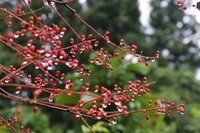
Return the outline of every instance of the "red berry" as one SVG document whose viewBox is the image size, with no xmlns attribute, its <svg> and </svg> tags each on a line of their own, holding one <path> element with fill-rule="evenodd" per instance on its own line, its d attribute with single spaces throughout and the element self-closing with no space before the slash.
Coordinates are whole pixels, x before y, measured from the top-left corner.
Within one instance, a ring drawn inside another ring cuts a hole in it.
<svg viewBox="0 0 200 133">
<path fill-rule="evenodd" d="M 20 130 L 24 130 L 24 126 L 20 126 Z"/>
<path fill-rule="evenodd" d="M 16 113 L 17 115 L 21 114 L 21 109 L 19 108 L 16 109 Z"/>
<path fill-rule="evenodd" d="M 8 39 L 14 39 L 14 34 L 11 32 L 6 32 L 5 37 Z"/>
<path fill-rule="evenodd" d="M 155 113 L 155 116 L 158 117 L 160 115 L 157 113 Z"/>
<path fill-rule="evenodd" d="M 176 108 L 176 110 L 178 113 L 181 109 L 180 108 Z"/>
<path fill-rule="evenodd" d="M 36 96 L 40 95 L 41 91 L 42 93 L 41 89 L 38 89 L 34 91 L 34 96 Z"/>
<path fill-rule="evenodd" d="M 11 128 L 11 124 L 9 123 L 7 123 L 6 126 L 7 127 L 9 128 L 10 126 Z"/>
<path fill-rule="evenodd" d="M 142 82 L 140 80 L 136 80 L 136 84 L 140 84 Z"/>
<path fill-rule="evenodd" d="M 84 86 L 82 86 L 81 89 L 82 92 L 85 92 L 86 91 L 86 87 Z"/>
<path fill-rule="evenodd" d="M 150 100 L 147 102 L 151 105 L 152 104 L 152 100 Z"/>
<path fill-rule="evenodd" d="M 37 106 L 35 106 L 33 108 L 33 112 L 35 113 L 39 111 L 37 110 L 39 110 Z"/>
<path fill-rule="evenodd" d="M 182 1 L 177 1 L 177 4 L 182 4 Z"/>
<path fill-rule="evenodd" d="M 108 32 L 107 30 L 105 34 L 106 35 L 110 34 L 109 30 Z"/>
<path fill-rule="evenodd" d="M 28 0 L 28 4 L 31 4 L 32 1 L 30 0 Z"/>
<path fill-rule="evenodd" d="M 56 83 L 53 83 L 52 86 L 54 89 L 56 87 Z"/>
<path fill-rule="evenodd" d="M 149 63 L 147 62 L 144 64 L 147 66 L 149 66 Z"/>
<path fill-rule="evenodd" d="M 163 100 L 161 100 L 161 103 L 164 104 L 166 102 Z"/>
<path fill-rule="evenodd" d="M 94 36 L 91 34 L 89 34 L 88 37 L 90 39 Z"/>
<path fill-rule="evenodd" d="M 171 101 L 167 101 L 167 104 L 170 105 L 171 103 Z"/>
<path fill-rule="evenodd" d="M 187 10 L 187 7 L 183 7 L 184 10 Z"/>
<path fill-rule="evenodd" d="M 185 112 L 186 111 L 182 109 L 181 111 L 180 109 L 181 114 L 184 114 Z"/>
<path fill-rule="evenodd" d="M 29 18 L 30 21 L 33 21 L 34 19 L 33 15 L 32 17 L 31 15 Z"/>
<path fill-rule="evenodd" d="M 147 78 L 145 77 L 143 77 L 143 81 L 146 82 L 147 80 Z"/>
<path fill-rule="evenodd" d="M 147 115 L 146 116 L 146 120 L 149 120 L 150 117 Z"/>
<path fill-rule="evenodd" d="M 171 103 L 171 106 L 175 106 L 175 103 Z"/>
<path fill-rule="evenodd" d="M 37 21 L 36 19 L 37 23 L 39 23 L 43 20 L 42 19 L 41 17 L 37 17 Z"/>
<path fill-rule="evenodd" d="M 61 77 L 62 80 L 65 76 L 65 74 L 63 72 L 60 77 Z"/>
<path fill-rule="evenodd" d="M 10 21 L 8 22 L 7 23 L 8 27 L 11 27 L 12 26 L 12 22 Z"/>
<path fill-rule="evenodd" d="M 156 54 L 160 54 L 160 51 L 156 51 Z"/>
<path fill-rule="evenodd" d="M 124 39 L 122 39 L 121 38 L 120 43 L 124 43 Z"/>
<path fill-rule="evenodd" d="M 184 108 L 186 106 L 184 104 L 180 104 L 180 107 Z"/>
<path fill-rule="evenodd" d="M 112 117 L 113 122 L 114 121 L 117 121 L 117 118 L 116 117 Z"/>
<path fill-rule="evenodd" d="M 16 91 L 21 91 L 22 87 L 21 86 L 17 86 L 19 87 L 16 87 Z"/>
<path fill-rule="evenodd" d="M 90 86 L 89 82 L 88 84 L 87 82 L 85 85 L 86 88 L 89 88 Z"/>
<path fill-rule="evenodd" d="M 7 122 L 6 127 L 11 127 L 10 123 L 8 123 Z"/>
<path fill-rule="evenodd" d="M 74 43 L 74 39 L 72 38 L 70 38 L 70 43 Z"/>
<path fill-rule="evenodd" d="M 169 109 L 167 113 L 169 114 L 167 115 L 171 115 L 171 113 L 172 113 Z"/>
<path fill-rule="evenodd" d="M 16 124 L 17 122 L 18 124 L 18 120 L 17 117 L 14 117 L 12 120 L 12 122 Z"/>
<path fill-rule="evenodd" d="M 67 93 L 66 97 L 67 95 L 67 97 L 71 97 L 72 94 L 71 93 Z"/>
<path fill-rule="evenodd" d="M 127 116 L 128 114 L 128 112 L 126 111 L 122 113 L 124 114 L 122 115 Z"/>
</svg>

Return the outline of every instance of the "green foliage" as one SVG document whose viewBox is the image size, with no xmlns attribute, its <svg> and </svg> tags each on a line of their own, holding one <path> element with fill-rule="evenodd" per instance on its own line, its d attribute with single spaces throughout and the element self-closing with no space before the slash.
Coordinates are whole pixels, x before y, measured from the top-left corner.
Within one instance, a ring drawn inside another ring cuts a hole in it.
<svg viewBox="0 0 200 133">
<path fill-rule="evenodd" d="M 97 133 L 110 133 L 109 129 L 108 131 L 108 126 L 106 122 L 101 121 L 99 122 L 98 122 L 92 126 L 93 131 L 95 131 Z M 90 133 L 92 132 L 88 129 L 89 128 L 84 125 L 82 125 L 82 129 L 83 133 Z"/>
</svg>

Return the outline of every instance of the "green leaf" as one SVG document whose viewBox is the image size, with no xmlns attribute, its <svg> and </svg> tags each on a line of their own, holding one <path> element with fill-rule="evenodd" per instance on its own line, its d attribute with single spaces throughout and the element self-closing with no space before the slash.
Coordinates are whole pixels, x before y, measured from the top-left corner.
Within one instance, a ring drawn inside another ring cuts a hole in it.
<svg viewBox="0 0 200 133">
<path fill-rule="evenodd" d="M 149 73 L 150 70 L 149 67 L 146 66 L 142 63 L 137 63 L 135 64 L 129 64 L 127 67 L 127 71 L 133 71 L 144 75 Z"/>
<path fill-rule="evenodd" d="M 63 92 L 59 93 L 60 94 L 56 97 L 55 102 L 57 104 L 62 104 L 73 105 L 77 103 L 77 98 L 78 100 L 80 96 L 75 94 L 72 94 L 71 97 L 68 98 L 66 95 L 66 93 L 61 93 Z"/>
</svg>

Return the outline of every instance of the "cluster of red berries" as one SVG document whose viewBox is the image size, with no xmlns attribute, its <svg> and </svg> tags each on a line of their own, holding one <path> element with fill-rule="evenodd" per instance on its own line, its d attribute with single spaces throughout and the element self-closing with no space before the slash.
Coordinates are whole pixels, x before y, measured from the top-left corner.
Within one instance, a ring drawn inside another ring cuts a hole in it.
<svg viewBox="0 0 200 133">
<path fill-rule="evenodd" d="M 16 15 L 1 7 L 0 10 L 10 17 L 7 23 L 8 28 L 12 26 L 11 18 L 19 21 L 22 29 L 20 30 L 6 33 L 5 36 L 0 36 L 0 42 L 7 46 L 15 52 L 17 57 L 21 62 L 20 66 L 16 66 L 11 65 L 7 67 L 0 65 L 0 72 L 2 72 L 4 76 L 0 80 L 0 86 L 9 86 L 15 90 L 15 94 L 12 94 L 6 91 L 2 88 L 0 88 L 0 96 L 23 102 L 29 103 L 34 105 L 33 112 L 38 112 L 38 108 L 37 105 L 65 111 L 69 112 L 75 115 L 76 119 L 81 119 L 82 117 L 86 117 L 98 120 L 103 119 L 109 122 L 109 125 L 116 124 L 117 120 L 116 116 L 121 115 L 127 116 L 128 114 L 138 112 L 145 112 L 147 121 L 149 117 L 146 112 L 153 110 L 158 111 L 154 114 L 157 116 L 161 113 L 165 114 L 167 109 L 167 114 L 171 114 L 170 108 L 176 108 L 176 111 L 184 113 L 183 109 L 184 105 L 176 105 L 168 101 L 165 107 L 165 100 L 161 100 L 161 106 L 157 106 L 158 102 L 154 102 L 155 106 L 151 106 L 153 101 L 147 101 L 150 105 L 149 109 L 133 111 L 128 109 L 127 102 L 133 102 L 136 98 L 144 95 L 150 93 L 149 85 L 153 83 L 147 83 L 147 78 L 145 77 L 141 80 L 136 80 L 135 82 L 129 81 L 127 83 L 128 88 L 121 88 L 118 84 L 114 84 L 113 88 L 107 88 L 103 86 L 96 85 L 92 85 L 88 82 L 81 86 L 79 90 L 74 89 L 75 83 L 69 79 L 65 79 L 66 73 L 62 70 L 57 70 L 58 66 L 64 64 L 68 69 L 72 69 L 78 75 L 81 82 L 85 78 L 89 78 L 93 72 L 83 64 L 80 64 L 77 55 L 83 54 L 86 51 L 93 52 L 95 56 L 89 59 L 91 63 L 94 63 L 102 68 L 107 68 L 113 72 L 114 70 L 110 61 L 114 58 L 124 59 L 126 55 L 130 54 L 138 58 L 138 62 L 145 62 L 146 67 L 149 65 L 148 61 L 152 59 L 153 63 L 159 57 L 160 51 L 155 51 L 155 56 L 151 57 L 144 56 L 140 54 L 137 54 L 137 45 L 127 45 L 123 39 L 120 40 L 118 45 L 109 40 L 109 34 L 108 30 L 104 35 L 102 35 L 86 24 L 89 28 L 102 38 L 102 40 L 97 40 L 92 34 L 79 36 L 68 23 L 64 21 L 68 28 L 73 31 L 77 38 L 69 38 L 67 45 L 62 43 L 61 38 L 66 37 L 67 28 L 61 28 L 55 24 L 48 26 L 42 24 L 42 18 L 38 17 L 34 14 L 26 21 L 17 16 L 21 13 L 22 6 L 18 5 Z M 56 104 L 52 101 L 61 93 L 66 93 L 66 99 L 71 97 L 71 95 L 84 95 L 92 97 L 92 100 L 77 99 L 77 105 L 72 106 Z M 34 98 L 24 99 L 21 94 L 21 91 L 26 91 L 27 89 L 31 90 Z M 99 48 L 99 42 L 104 42 L 106 44 L 112 45 L 114 49 L 111 52 L 102 47 Z M 34 75 L 29 74 L 27 68 L 34 65 L 35 70 L 33 70 L 41 73 Z M 23 44 L 16 43 L 18 38 L 23 37 L 28 38 L 28 41 Z M 19 107 L 16 111 L 17 115 L 21 114 L 21 110 Z M 87 104 L 91 105 L 87 109 L 82 106 Z M 75 14 L 84 25 L 85 23 L 80 17 Z M 113 111 L 108 108 L 111 105 L 115 107 Z M 36 40 L 40 41 L 40 46 L 36 45 Z M 185 2 L 179 1 L 178 3 L 181 5 Z M 119 51 L 125 52 L 120 56 Z M 41 95 L 45 93 L 49 96 Z M 27 133 L 30 131 L 27 128 Z"/>
<path fill-rule="evenodd" d="M 24 126 L 20 126 L 19 129 L 19 130 L 14 127 L 14 125 L 18 123 L 18 118 L 17 117 L 13 117 L 12 119 L 5 120 L 4 118 L 0 116 L 0 126 L 7 126 L 5 127 L 10 128 L 17 133 L 19 133 L 23 131 L 25 132 L 23 133 L 34 133 L 36 133 L 32 131 L 32 132 L 31 131 L 30 129 L 25 129 Z"/>
<path fill-rule="evenodd" d="M 188 7 L 184 6 L 185 0 L 181 0 L 183 1 L 177 1 L 178 7 L 179 5 L 178 11 L 187 10 L 187 8 Z"/>
</svg>

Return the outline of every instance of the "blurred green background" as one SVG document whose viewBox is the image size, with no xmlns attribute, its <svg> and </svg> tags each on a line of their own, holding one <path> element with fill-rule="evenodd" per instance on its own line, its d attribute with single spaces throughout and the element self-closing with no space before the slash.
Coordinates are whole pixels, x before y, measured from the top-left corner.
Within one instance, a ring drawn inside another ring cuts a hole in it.
<svg viewBox="0 0 200 133">
<path fill-rule="evenodd" d="M 152 93 L 149 95 L 138 97 L 135 102 L 128 104 L 130 110 L 135 110 L 143 108 L 149 108 L 147 101 L 151 98 L 152 100 L 161 99 L 170 100 L 178 104 L 184 103 L 186 106 L 184 115 L 174 112 L 171 116 L 165 115 L 161 115 L 155 118 L 150 112 L 150 120 L 145 120 L 145 115 L 141 113 L 137 113 L 131 114 L 127 117 L 118 117 L 118 123 L 110 127 L 105 121 L 97 121 L 85 119 L 97 133 L 200 133 L 200 94 L 198 72 L 200 64 L 199 39 L 198 32 L 200 24 L 195 21 L 195 17 L 177 11 L 178 6 L 176 0 L 153 0 L 149 1 L 151 11 L 139 4 L 139 0 L 87 0 L 82 4 L 77 1 L 69 4 L 74 8 L 78 14 L 96 30 L 103 34 L 108 30 L 110 39 L 117 44 L 122 37 L 128 45 L 136 44 L 139 48 L 138 52 L 142 50 L 144 55 L 150 56 L 154 56 L 155 51 L 160 50 L 161 52 L 160 58 L 154 62 L 149 62 L 151 66 L 147 67 L 143 64 L 133 63 L 133 58 L 123 61 L 115 59 L 111 62 L 116 71 L 112 72 L 106 69 L 101 68 L 89 63 L 89 58 L 94 55 L 89 52 L 85 52 L 81 57 L 80 62 L 84 64 L 93 71 L 92 77 L 87 79 L 80 83 L 78 76 L 74 76 L 74 71 L 67 70 L 67 75 L 66 79 L 70 79 L 74 82 L 77 89 L 86 82 L 90 82 L 92 86 L 97 84 L 112 88 L 116 81 L 122 88 L 126 87 L 128 79 L 134 81 L 145 76 L 151 81 L 156 81 L 156 84 L 150 86 Z M 75 117 L 68 113 L 41 107 L 38 113 L 32 113 L 32 106 L 11 101 L 4 98 L 0 98 L 0 115 L 7 119 L 12 118 L 15 114 L 15 110 L 18 106 L 22 109 L 22 113 L 19 117 L 20 124 L 38 133 L 91 133 L 83 122 L 75 120 Z M 79 34 L 87 35 L 93 33 L 81 23 L 67 10 L 64 7 L 56 5 L 57 9 Z M 0 48 L 0 64 L 5 66 L 12 65 L 19 66 L 20 62 L 15 59 L 15 53 L 13 53 L 1 43 Z M 46 8 L 35 13 L 41 15 L 45 18 L 42 23 L 49 25 L 53 23 L 57 24 L 61 27 L 65 26 L 54 13 L 53 14 L 48 6 Z M 15 12 L 15 6 L 23 1 L 19 0 L 9 1 L 5 0 L 1 0 L 0 7 L 5 8 L 10 11 Z M 15 25 L 11 28 L 4 28 L 6 24 L 7 20 L 1 20 L 0 33 L 2 36 L 8 31 L 15 31 L 21 28 L 17 25 L 18 21 L 11 19 Z M 34 10 L 44 6 L 42 0 L 38 0 L 31 3 L 31 8 Z M 66 98 L 65 94 L 61 94 L 53 101 L 57 103 L 68 104 L 69 101 L 63 103 L 63 98 Z M 69 38 L 74 36 L 69 30 L 63 39 L 63 45 L 69 42 Z M 12 133 L 13 131 L 3 126 L 0 129 L 0 133 Z M 141 14 L 150 14 L 149 19 L 140 21 Z M 109 51 L 113 50 L 112 47 L 104 45 L 103 47 Z M 25 44 L 23 38 L 18 38 L 18 43 Z M 21 17 L 28 21 L 28 15 Z M 63 65 L 58 68 L 65 72 Z M 0 11 L 0 18 L 5 16 Z M 73 103 L 73 96 L 69 103 Z M 22 8 L 28 12 L 25 7 Z M 148 25 L 143 25 L 144 22 Z"/>
</svg>

